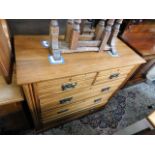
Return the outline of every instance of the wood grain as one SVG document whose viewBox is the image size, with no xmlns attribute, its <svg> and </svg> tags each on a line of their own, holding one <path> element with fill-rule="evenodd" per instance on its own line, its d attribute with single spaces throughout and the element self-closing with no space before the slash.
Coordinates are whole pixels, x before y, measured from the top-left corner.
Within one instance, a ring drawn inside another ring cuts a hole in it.
<svg viewBox="0 0 155 155">
<path fill-rule="evenodd" d="M 131 84 L 133 84 L 147 80 L 146 79 L 146 75 L 151 66 L 153 66 L 154 63 L 153 62 L 155 58 L 155 22 L 152 20 L 151 22 L 150 20 L 146 22 L 146 21 L 143 22 L 137 25 L 138 24 L 131 25 L 132 21 L 131 19 L 131 23 L 129 23 L 122 35 L 120 37 L 126 44 L 134 50 L 146 60 L 148 62 L 145 64 L 140 66 L 135 73 L 128 83 Z"/>
<path fill-rule="evenodd" d="M 111 56 L 104 52 L 99 53 L 93 52 L 84 53 L 64 54 L 63 55 L 65 62 L 63 65 L 51 65 L 48 60 L 48 49 L 38 49 L 37 46 L 41 43 L 37 41 L 44 39 L 44 37 L 38 36 L 33 37 L 21 36 L 16 36 L 15 39 L 16 56 L 17 78 L 17 83 L 19 84 L 23 84 L 42 81 L 47 80 L 54 79 L 81 74 L 90 73 L 98 71 L 105 70 L 110 68 L 114 68 L 137 64 L 140 64 L 145 62 L 142 58 L 133 52 L 128 46 L 118 39 L 116 44 L 116 48 L 119 52 L 119 57 L 115 58 L 111 57 Z M 27 45 L 31 45 L 30 47 Z M 37 50 L 35 48 L 36 46 Z"/>
<path fill-rule="evenodd" d="M 30 110 L 37 130 L 48 126 L 48 124 L 53 123 L 52 125 L 57 124 L 66 120 L 72 120 L 69 117 L 75 118 L 88 113 L 92 110 L 100 108 L 104 106 L 109 98 L 121 87 L 132 74 L 136 67 L 145 62 L 140 56 L 136 54 L 127 46 L 118 39 L 117 40 L 116 48 L 119 52 L 119 57 L 111 57 L 108 53 L 104 52 L 97 53 L 97 52 L 78 53 L 70 54 L 63 54 L 64 60 L 65 58 L 65 63 L 60 65 L 51 65 L 48 61 L 48 49 L 44 49 L 39 43 L 48 36 L 16 36 L 15 39 L 16 56 L 17 78 L 18 84 L 21 84 L 23 87 L 25 95 L 27 99 Z M 62 91 L 62 84 L 63 84 L 68 82 L 75 82 L 79 83 L 79 87 L 70 91 Z M 95 98 L 99 95 L 106 98 L 101 104 L 95 105 L 90 102 L 91 98 Z M 67 99 L 67 102 L 65 99 L 71 97 L 71 101 Z M 119 77 L 115 76 L 116 73 L 119 73 Z M 62 104 L 62 100 L 65 101 L 66 104 Z"/>
<path fill-rule="evenodd" d="M 88 98 L 98 95 L 104 95 L 106 96 L 109 92 L 113 93 L 119 86 L 124 80 L 124 78 L 117 80 L 113 82 L 107 83 L 102 83 L 102 84 L 89 87 L 81 89 L 71 91 L 71 92 L 58 93 L 54 95 L 50 93 L 45 93 L 47 94 L 41 95 L 39 96 L 40 100 L 41 107 L 46 110 L 51 108 L 63 106 L 69 104 L 67 103 L 72 103 Z M 71 98 L 70 102 L 67 102 L 63 104 L 60 104 L 60 100 L 66 99 L 67 98 Z"/>
<path fill-rule="evenodd" d="M 34 125 L 35 125 L 36 130 L 37 129 L 41 127 L 41 123 L 38 115 L 40 114 L 36 112 L 39 110 L 35 108 L 37 107 L 36 106 L 34 102 L 34 96 L 31 95 L 30 85 L 24 85 L 22 86 L 27 102 L 28 102 L 28 106 L 32 116 Z"/>
<path fill-rule="evenodd" d="M 8 104 L 12 102 L 19 102 L 24 100 L 23 94 L 22 93 L 20 87 L 16 85 L 16 83 L 15 74 L 13 77 L 12 84 L 8 84 L 10 85 L 6 84 L 6 83 L 3 78 L 1 74 L 0 77 L 0 106 L 6 104 Z"/>
<path fill-rule="evenodd" d="M 7 83 L 10 83 L 11 81 L 11 76 L 10 76 L 12 69 L 11 67 L 12 63 L 12 55 L 11 51 L 12 52 L 10 40 L 9 36 L 9 32 L 7 26 L 7 24 L 5 20 L 0 19 L 0 44 L 1 42 L 0 51 L 0 68 L 1 72 Z"/>
<path fill-rule="evenodd" d="M 96 96 L 96 97 L 89 99 L 86 100 L 75 104 L 69 105 L 65 107 L 60 109 L 58 108 L 53 111 L 49 112 L 51 111 L 43 113 L 42 112 L 42 117 L 43 123 L 46 123 L 50 121 L 59 119 L 71 114 L 78 112 L 82 110 L 94 107 L 96 107 L 96 106 L 101 104 L 102 105 L 106 103 L 108 97 Z M 97 99 L 101 99 L 99 103 L 94 103 L 95 99 L 96 101 Z M 59 113 L 62 111 L 65 110 L 63 111 L 65 112 Z M 66 110 L 67 108 L 67 111 L 64 111 Z"/>
<path fill-rule="evenodd" d="M 129 33 L 129 32 L 125 34 L 124 33 L 123 40 L 132 46 L 132 48 L 136 50 L 139 54 L 145 57 L 146 56 L 151 55 L 155 55 L 155 33 L 137 32 L 139 33 Z"/>
</svg>

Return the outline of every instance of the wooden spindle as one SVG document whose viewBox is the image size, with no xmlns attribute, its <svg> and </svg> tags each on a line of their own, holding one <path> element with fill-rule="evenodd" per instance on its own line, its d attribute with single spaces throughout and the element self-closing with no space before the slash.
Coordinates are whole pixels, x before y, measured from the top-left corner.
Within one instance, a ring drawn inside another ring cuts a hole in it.
<svg viewBox="0 0 155 155">
<path fill-rule="evenodd" d="M 51 50 L 55 50 L 59 48 L 58 45 L 59 31 L 58 21 L 56 20 L 51 20 L 50 27 L 50 37 L 49 35 L 50 40 L 49 43 L 50 41 L 50 46 Z"/>
<path fill-rule="evenodd" d="M 115 19 L 112 19 L 108 20 L 108 21 L 103 33 L 102 40 L 99 51 L 103 51 L 105 48 L 109 39 L 111 33 L 112 27 L 112 26 L 114 23 Z"/>
<path fill-rule="evenodd" d="M 80 25 L 80 20 L 76 20 L 74 21 L 75 23 L 74 24 L 72 33 L 70 43 L 70 49 L 76 49 L 78 47 L 78 43 L 80 32 L 80 27 L 79 23 Z"/>
<path fill-rule="evenodd" d="M 115 42 L 118 34 L 119 32 L 120 26 L 123 20 L 121 19 L 117 19 L 113 27 L 112 32 L 109 39 L 108 44 L 109 46 L 114 47 L 115 46 Z"/>
<path fill-rule="evenodd" d="M 81 19 L 76 19 L 75 18 L 74 23 L 80 25 L 81 23 Z"/>
<path fill-rule="evenodd" d="M 59 49 L 59 40 L 58 42 L 59 34 L 59 30 L 58 21 L 56 20 L 52 20 L 50 24 L 50 53 L 52 54 L 54 61 L 58 61 L 62 59 L 61 55 L 61 51 Z"/>
<path fill-rule="evenodd" d="M 85 21 L 86 21 L 84 18 L 82 21 L 81 19 L 80 30 L 80 34 L 83 34 L 85 25 Z"/>
<path fill-rule="evenodd" d="M 100 20 L 96 27 L 95 32 L 95 40 L 100 40 L 104 30 L 105 26 L 105 20 Z"/>
<path fill-rule="evenodd" d="M 66 32 L 65 41 L 68 42 L 70 41 L 71 35 L 73 29 L 74 21 L 73 19 L 69 19 L 67 22 L 67 27 Z"/>
</svg>

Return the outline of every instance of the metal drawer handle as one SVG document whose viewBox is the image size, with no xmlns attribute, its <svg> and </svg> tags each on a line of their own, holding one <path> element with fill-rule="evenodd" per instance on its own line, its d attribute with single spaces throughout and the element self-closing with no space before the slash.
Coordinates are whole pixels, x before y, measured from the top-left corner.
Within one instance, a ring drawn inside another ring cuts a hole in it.
<svg viewBox="0 0 155 155">
<path fill-rule="evenodd" d="M 107 87 L 105 88 L 104 88 L 100 91 L 102 92 L 109 91 L 111 87 Z"/>
<path fill-rule="evenodd" d="M 119 77 L 120 73 L 113 73 L 115 74 L 111 74 L 109 77 L 109 79 L 111 79 Z"/>
<path fill-rule="evenodd" d="M 62 89 L 63 91 L 66 90 L 75 88 L 77 84 L 77 82 L 72 82 L 74 83 L 66 83 L 62 85 Z"/>
<path fill-rule="evenodd" d="M 63 104 L 70 103 L 73 98 L 74 97 L 68 97 L 70 98 L 66 98 L 59 101 L 60 104 Z"/>
<path fill-rule="evenodd" d="M 60 114 L 68 111 L 68 109 L 64 109 L 64 110 L 59 111 L 56 113 Z"/>
<path fill-rule="evenodd" d="M 99 99 L 95 99 L 94 102 L 96 104 L 101 102 L 102 98 L 97 98 Z"/>
</svg>

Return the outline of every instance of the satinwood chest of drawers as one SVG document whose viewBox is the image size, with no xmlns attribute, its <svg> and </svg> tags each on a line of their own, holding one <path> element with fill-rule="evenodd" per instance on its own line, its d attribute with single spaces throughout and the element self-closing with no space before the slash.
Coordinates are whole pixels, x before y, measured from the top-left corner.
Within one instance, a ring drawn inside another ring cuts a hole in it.
<svg viewBox="0 0 155 155">
<path fill-rule="evenodd" d="M 65 62 L 64 64 L 54 65 L 49 63 L 48 58 L 49 51 L 41 46 L 41 41 L 49 38 L 46 36 L 41 36 L 16 36 L 15 39 L 16 64 L 17 78 L 17 83 L 22 86 L 30 109 L 35 126 L 37 130 L 44 129 L 76 118 L 102 108 L 107 103 L 110 98 L 129 78 L 137 68 L 141 64 L 145 62 L 142 58 L 132 51 L 131 49 L 118 39 L 117 42 L 117 47 L 116 47 L 119 52 L 119 57 L 111 57 L 108 53 L 104 52 L 97 53 L 97 52 L 74 53 L 70 54 L 63 54 Z"/>
</svg>

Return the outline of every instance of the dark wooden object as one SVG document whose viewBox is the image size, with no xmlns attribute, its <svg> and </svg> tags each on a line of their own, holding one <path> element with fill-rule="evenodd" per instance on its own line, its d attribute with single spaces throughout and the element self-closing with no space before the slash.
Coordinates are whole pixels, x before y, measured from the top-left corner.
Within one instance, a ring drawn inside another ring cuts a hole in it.
<svg viewBox="0 0 155 155">
<path fill-rule="evenodd" d="M 144 20 L 143 22 L 137 23 L 130 21 L 128 25 L 126 26 L 125 30 L 121 36 L 120 37 L 125 43 L 133 49 L 147 61 L 147 63 L 140 66 L 128 83 L 131 84 L 132 84 L 146 80 L 146 75 L 148 71 L 155 63 L 155 21 L 151 20 Z"/>
</svg>

